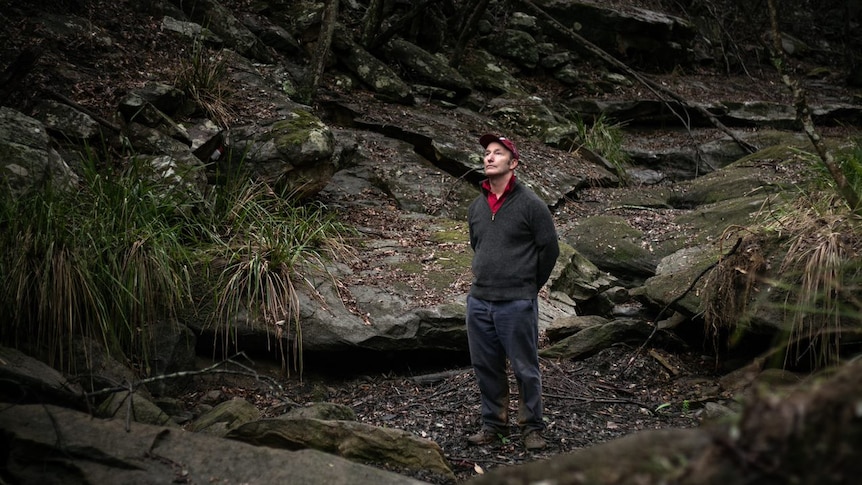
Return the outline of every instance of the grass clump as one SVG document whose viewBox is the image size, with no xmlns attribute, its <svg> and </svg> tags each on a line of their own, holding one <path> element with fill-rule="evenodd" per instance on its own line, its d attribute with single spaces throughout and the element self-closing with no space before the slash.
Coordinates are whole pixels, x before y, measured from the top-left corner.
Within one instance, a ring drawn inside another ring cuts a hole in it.
<svg viewBox="0 0 862 485">
<path fill-rule="evenodd" d="M 234 184 L 214 193 L 211 202 L 213 208 L 210 238 L 212 242 L 202 249 L 200 255 L 215 289 L 216 311 L 211 322 L 221 336 L 224 350 L 236 343 L 237 316 L 248 314 L 250 320 L 260 319 L 271 329 L 285 368 L 290 360 L 295 368 L 302 370 L 302 331 L 300 323 L 298 288 L 303 285 L 315 294 L 312 276 L 322 274 L 332 278 L 327 268 L 329 262 L 352 257 L 353 251 L 344 239 L 352 230 L 340 222 L 320 204 L 296 204 L 290 194 L 278 195 L 266 184 L 245 179 L 242 183 Z M 290 348 L 283 347 L 286 341 L 292 343 Z"/>
<path fill-rule="evenodd" d="M 623 148 L 623 125 L 611 121 L 602 113 L 590 123 L 577 115 L 574 120 L 578 146 L 574 146 L 570 151 L 576 151 L 583 146 L 601 157 L 606 164 L 618 177 L 624 186 L 629 185 L 629 177 L 626 170 L 630 165 L 630 158 Z"/>
<path fill-rule="evenodd" d="M 66 350 L 71 339 L 84 335 L 101 341 L 110 352 L 135 348 L 144 361 L 148 354 L 149 324 L 160 316 L 170 316 L 188 296 L 188 252 L 183 240 L 183 225 L 170 198 L 157 197 L 151 180 L 136 176 L 134 168 L 119 174 L 102 174 L 91 163 L 86 165 L 82 185 L 77 191 L 65 191 L 48 188 L 15 196 L 6 191 L 0 198 L 0 271 L 4 276 L 0 289 L 0 302 L 8 315 L 0 330 L 2 342 L 26 347 L 47 357 L 49 364 L 67 368 L 71 363 Z"/>
<path fill-rule="evenodd" d="M 787 328 L 784 365 L 823 368 L 840 362 L 842 346 L 852 342 L 847 338 L 853 333 L 859 334 L 862 321 L 862 302 L 857 296 L 862 285 L 862 266 L 858 260 L 862 249 L 862 222 L 837 187 L 832 176 L 812 154 L 797 151 L 793 161 L 803 166 L 808 173 L 803 186 L 783 194 L 785 201 L 771 209 L 760 226 L 733 229 L 740 234 L 738 248 L 721 259 L 709 276 L 704 295 L 704 317 L 708 332 L 714 341 L 724 329 L 728 335 L 738 335 L 738 324 L 747 319 L 748 302 L 752 295 L 760 291 L 759 285 L 765 282 L 779 290 L 784 297 L 780 305 Z M 853 190 L 862 195 L 862 152 L 857 141 L 850 149 L 842 152 L 837 161 Z M 764 282 L 769 266 L 766 245 L 779 244 L 783 255 L 770 272 L 771 279 Z"/>
<path fill-rule="evenodd" d="M 87 161 L 82 185 L 75 191 L 36 190 L 15 197 L 7 190 L 0 197 L 0 293 L 0 303 L 7 317 L 0 327 L 0 341 L 43 357 L 57 368 L 70 369 L 72 361 L 68 350 L 75 339 L 85 336 L 101 341 L 112 354 L 132 360 L 145 370 L 152 343 L 151 327 L 159 320 L 174 321 L 180 310 L 195 304 L 190 284 L 204 282 L 205 300 L 216 302 L 212 322 L 226 339 L 235 334 L 235 323 L 240 312 L 266 321 L 286 360 L 285 342 L 292 342 L 294 365 L 301 369 L 301 333 L 297 290 L 300 284 L 311 284 L 307 276 L 311 270 L 324 271 L 330 261 L 351 254 L 342 237 L 350 231 L 319 205 L 301 204 L 243 176 L 236 175 L 232 184 L 212 188 L 197 200 L 177 200 L 190 194 L 173 180 L 153 178 L 134 165 L 124 171 L 97 170 L 95 162 Z"/>
<path fill-rule="evenodd" d="M 230 103 L 231 90 L 228 83 L 227 74 L 227 61 L 223 54 L 215 52 L 205 46 L 201 39 L 195 39 L 190 55 L 184 59 L 180 66 L 175 85 L 191 98 L 195 105 L 203 109 L 208 117 L 214 120 L 219 126 L 226 127 L 234 116 Z"/>
</svg>

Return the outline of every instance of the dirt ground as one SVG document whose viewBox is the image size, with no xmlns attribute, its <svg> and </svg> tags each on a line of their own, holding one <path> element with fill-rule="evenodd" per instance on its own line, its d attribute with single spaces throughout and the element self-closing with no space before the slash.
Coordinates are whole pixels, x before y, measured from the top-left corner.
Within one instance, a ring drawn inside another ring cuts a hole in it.
<svg viewBox="0 0 862 485">
<path fill-rule="evenodd" d="M 285 378 L 276 364 L 260 364 L 256 368 L 267 380 L 221 376 L 199 378 L 197 388 L 183 397 L 191 410 L 207 399 L 244 398 L 254 403 L 265 417 L 275 417 L 294 407 L 322 401 L 341 404 L 353 409 L 359 423 L 401 429 L 436 442 L 441 448 L 459 483 L 493 468 L 531 462 L 601 443 L 641 430 L 697 427 L 705 415 L 703 406 L 704 400 L 720 401 L 724 399 L 715 380 L 712 359 L 695 351 L 671 353 L 659 348 L 642 349 L 620 344 L 580 361 L 542 359 L 547 448 L 537 453 L 527 452 L 522 445 L 516 423 L 510 423 L 510 435 L 494 445 L 479 447 L 467 445 L 466 438 L 480 427 L 478 389 L 471 369 L 467 366 L 428 368 L 412 372 L 376 371 L 346 377 L 308 373 L 301 379 L 295 375 Z M 432 483 L 445 483 L 436 475 L 393 469 L 393 471 Z M 517 392 L 512 378 L 510 416 L 517 416 Z M 342 362 L 362 371 L 362 363 Z M 269 382 L 278 382 L 282 389 L 275 387 Z"/>
</svg>

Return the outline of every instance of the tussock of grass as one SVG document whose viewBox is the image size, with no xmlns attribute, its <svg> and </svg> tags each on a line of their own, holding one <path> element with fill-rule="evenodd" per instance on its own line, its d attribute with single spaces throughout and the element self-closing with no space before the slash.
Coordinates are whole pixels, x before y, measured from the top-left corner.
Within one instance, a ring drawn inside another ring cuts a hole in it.
<svg viewBox="0 0 862 485">
<path fill-rule="evenodd" d="M 13 197 L 7 192 L 0 201 L 0 224 L 4 229 L 0 235 L 0 269 L 6 277 L 0 285 L 0 303 L 12 313 L 0 331 L 2 341 L 23 344 L 35 351 L 45 352 L 50 363 L 63 367 L 71 364 L 64 350 L 71 338 L 85 336 L 102 341 L 110 351 L 137 347 L 144 358 L 147 354 L 148 324 L 159 315 L 170 315 L 177 304 L 186 298 L 188 276 L 185 272 L 185 252 L 174 205 L 152 195 L 156 192 L 151 181 L 137 177 L 134 171 L 109 176 L 98 173 L 90 163 L 84 173 L 84 185 L 76 192 L 47 189 Z"/>
<path fill-rule="evenodd" d="M 847 285 L 854 285 L 853 281 L 858 281 L 859 273 L 858 257 L 862 242 L 862 229 L 857 218 L 846 211 L 819 211 L 818 207 L 842 208 L 843 204 L 833 201 L 799 208 L 781 220 L 782 227 L 793 235 L 790 246 L 778 273 L 787 277 L 795 276 L 796 291 L 791 293 L 795 300 L 786 301 L 792 323 L 788 356 L 797 363 L 806 358 L 815 366 L 823 366 L 836 363 L 839 358 L 843 320 L 848 317 L 859 319 L 862 308 L 846 307 Z"/>
<path fill-rule="evenodd" d="M 840 361 L 840 350 L 847 323 L 862 321 L 862 305 L 858 296 L 862 266 L 858 263 L 862 247 L 862 221 L 847 204 L 830 175 L 811 154 L 797 151 L 796 156 L 808 161 L 814 177 L 810 184 L 796 191 L 785 193 L 786 201 L 764 217 L 762 226 L 749 228 L 738 251 L 720 260 L 708 278 L 703 296 L 706 331 L 717 348 L 722 344 L 719 335 L 734 336 L 739 324 L 747 318 L 748 303 L 764 276 L 767 266 L 762 247 L 765 240 L 782 241 L 787 249 L 780 266 L 771 271 L 774 276 L 768 283 L 779 288 L 787 295 L 782 307 L 789 329 L 786 341 L 785 365 L 799 365 L 805 363 L 813 367 L 824 367 Z M 854 190 L 862 190 L 862 153 L 857 144 L 838 160 Z M 740 230 L 731 228 L 729 232 Z"/>
<path fill-rule="evenodd" d="M 306 278 L 309 273 L 326 272 L 327 262 L 353 257 L 353 252 L 343 238 L 351 231 L 339 222 L 320 205 L 292 205 L 290 196 L 278 196 L 265 184 L 251 182 L 235 189 L 238 195 L 215 205 L 220 207 L 213 219 L 214 241 L 205 251 L 207 260 L 215 262 L 210 266 L 215 274 L 215 286 L 218 292 L 215 326 L 224 338 L 225 348 L 229 347 L 237 328 L 230 324 L 244 311 L 261 318 L 273 330 L 275 339 L 282 345 L 284 341 L 292 342 L 292 364 L 301 371 L 302 342 L 297 290 L 300 285 L 306 285 L 313 293 L 314 284 Z M 279 347 L 285 365 L 288 359 L 286 349 Z"/>
<path fill-rule="evenodd" d="M 623 125 L 619 123 L 614 123 L 607 119 L 604 114 L 600 114 L 591 124 L 578 115 L 574 120 L 580 145 L 569 151 L 574 151 L 583 146 L 604 158 L 613 169 L 623 185 L 627 185 L 630 181 L 626 170 L 630 164 L 630 160 L 623 147 Z"/>
<path fill-rule="evenodd" d="M 284 341 L 292 342 L 294 366 L 301 369 L 301 330 L 298 317 L 298 285 L 309 283 L 305 272 L 313 268 L 323 272 L 330 261 L 351 255 L 343 236 L 350 231 L 319 206 L 301 204 L 236 174 L 233 186 L 215 188 L 204 200 L 178 200 L 174 182 L 141 175 L 134 167 L 120 174 L 97 171 L 90 160 L 81 188 L 76 191 L 38 190 L 15 198 L 7 191 L 0 196 L 0 292 L 0 304 L 8 316 L 0 326 L 0 342 L 28 350 L 60 368 L 70 368 L 72 361 L 67 351 L 74 339 L 85 336 L 102 342 L 109 351 L 121 356 L 136 356 L 145 367 L 151 348 L 150 325 L 161 319 L 173 322 L 179 310 L 193 304 L 190 281 L 207 281 L 218 309 L 212 321 L 227 340 L 236 335 L 234 323 L 241 312 L 264 320 L 284 353 Z"/>
<path fill-rule="evenodd" d="M 227 79 L 227 61 L 220 53 L 216 53 L 204 46 L 202 41 L 199 39 L 194 42 L 192 51 L 180 67 L 175 85 L 182 90 L 220 126 L 227 127 L 234 115 L 230 103 L 231 92 Z"/>
</svg>

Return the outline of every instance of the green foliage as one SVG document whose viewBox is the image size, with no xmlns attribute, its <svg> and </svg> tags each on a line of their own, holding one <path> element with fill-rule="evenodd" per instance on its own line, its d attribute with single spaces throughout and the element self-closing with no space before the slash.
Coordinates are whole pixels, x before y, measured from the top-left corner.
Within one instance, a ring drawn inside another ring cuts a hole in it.
<svg viewBox="0 0 862 485">
<path fill-rule="evenodd" d="M 342 237 L 349 231 L 321 206 L 296 204 L 289 197 L 273 193 L 267 186 L 238 175 L 233 178 L 242 182 L 214 189 L 202 200 L 188 200 L 189 193 L 178 186 L 175 179 L 160 179 L 134 165 L 121 173 L 96 170 L 94 158 L 87 160 L 84 181 L 78 191 L 40 190 L 16 197 L 7 191 L 0 195 L 0 289 L 0 305 L 7 317 L 0 326 L 0 342 L 39 353 L 59 368 L 69 368 L 72 363 L 67 350 L 73 340 L 83 335 L 99 340 L 114 354 L 138 357 L 144 366 L 151 349 L 150 325 L 161 319 L 173 320 L 179 310 L 193 305 L 191 282 L 203 282 L 214 295 L 217 311 L 212 320 L 226 337 L 236 330 L 233 324 L 241 312 L 262 317 L 281 346 L 286 340 L 294 343 L 294 366 L 301 368 L 301 329 L 299 323 L 297 285 L 308 284 L 311 271 L 323 271 L 330 260 L 351 254 Z M 282 347 L 282 359 L 288 354 Z"/>
<path fill-rule="evenodd" d="M 596 119 L 589 123 L 579 116 L 575 116 L 575 125 L 580 144 L 604 158 L 619 178 L 623 185 L 628 185 L 629 181 L 626 169 L 630 164 L 629 158 L 623 147 L 623 125 L 619 123 L 613 123 L 602 113 Z"/>
<path fill-rule="evenodd" d="M 851 148 L 839 154 L 838 164 L 845 176 L 849 185 L 852 187 L 853 191 L 862 197 L 862 139 L 857 139 L 853 141 Z"/>
<path fill-rule="evenodd" d="M 121 174 L 100 174 L 91 163 L 86 163 L 83 187 L 76 192 L 55 190 L 50 187 L 15 197 L 6 192 L 0 201 L 0 248 L 0 271 L 5 277 L 0 288 L 0 302 L 8 316 L 0 330 L 0 339 L 5 342 L 19 343 L 46 353 L 50 363 L 68 367 L 66 344 L 73 337 L 83 335 L 101 340 L 109 350 L 137 348 L 142 356 L 147 356 L 148 324 L 160 315 L 169 315 L 187 298 L 188 278 L 186 271 L 187 253 L 182 240 L 182 227 L 173 204 L 167 199 L 154 196 L 153 182 L 136 176 L 134 170 Z"/>
<path fill-rule="evenodd" d="M 848 145 L 835 151 L 835 162 L 841 171 L 854 192 L 862 196 L 862 139 L 852 139 Z M 841 193 L 837 186 L 834 178 L 816 154 L 801 150 L 796 150 L 797 156 L 808 164 L 809 168 L 814 174 L 813 182 L 818 190 L 833 192 L 839 197 Z M 813 206 L 824 206 L 812 200 Z M 831 211 L 833 209 L 824 209 Z"/>
<path fill-rule="evenodd" d="M 293 366 L 301 371 L 302 359 L 302 335 L 299 317 L 298 285 L 305 285 L 313 291 L 314 285 L 309 278 L 311 274 L 326 272 L 327 262 L 351 256 L 352 252 L 343 239 L 351 230 L 339 222 L 320 205 L 299 205 L 292 203 L 290 194 L 276 195 L 268 185 L 241 178 L 246 182 L 225 187 L 214 193 L 210 204 L 213 208 L 208 226 L 212 228 L 210 235 L 212 242 L 199 253 L 200 261 L 205 261 L 214 281 L 216 308 L 213 323 L 223 339 L 225 349 L 235 342 L 237 317 L 247 312 L 253 318 L 261 318 L 273 331 L 286 370 L 289 351 L 281 346 L 286 341 L 293 341 Z"/>
</svg>

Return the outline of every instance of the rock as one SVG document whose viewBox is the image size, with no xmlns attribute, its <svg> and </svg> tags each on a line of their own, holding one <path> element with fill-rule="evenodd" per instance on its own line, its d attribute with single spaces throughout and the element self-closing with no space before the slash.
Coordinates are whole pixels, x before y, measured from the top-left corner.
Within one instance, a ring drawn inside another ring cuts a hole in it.
<svg viewBox="0 0 862 485">
<path fill-rule="evenodd" d="M 3 459 L 4 477 L 17 483 L 54 482 L 72 477 L 84 483 L 115 483 L 138 484 L 185 482 L 194 483 L 303 483 L 311 485 L 329 485 L 363 483 L 386 485 L 424 483 L 401 475 L 349 461 L 331 454 L 313 450 L 290 451 L 268 447 L 261 447 L 200 433 L 192 433 L 164 427 L 132 423 L 127 431 L 124 421 L 96 419 L 87 414 L 49 405 L 6 406 L 0 416 L 0 426 L 7 447 Z"/>
<path fill-rule="evenodd" d="M 372 90 L 382 96 L 395 102 L 410 105 L 415 104 L 415 99 L 409 86 L 384 63 L 372 55 L 351 39 L 350 35 L 343 29 L 337 29 L 333 39 L 332 49 L 338 53 L 340 59 L 351 72 L 357 76 Z"/>
<path fill-rule="evenodd" d="M 285 114 L 284 118 L 270 123 L 262 123 L 232 128 L 229 133 L 230 151 L 226 156 L 225 162 L 237 166 L 243 164 L 255 175 L 283 193 L 302 198 L 310 197 L 323 189 L 336 169 L 338 160 L 336 155 L 334 138 L 330 128 L 318 118 L 304 109 L 297 108 Z"/>
<path fill-rule="evenodd" d="M 539 51 L 539 47 L 534 37 L 527 32 L 515 29 L 506 29 L 502 31 L 496 31 L 481 40 L 485 49 L 494 55 L 503 58 L 509 59 L 520 65 L 532 70 L 538 65 L 540 58 Z"/>
<path fill-rule="evenodd" d="M 246 424 L 228 433 L 227 437 L 233 439 L 257 445 L 294 450 L 310 448 L 328 452 L 359 462 L 395 466 L 417 471 L 427 471 L 432 472 L 445 479 L 454 479 L 454 475 L 438 445 L 432 441 L 419 438 L 401 430 L 382 428 L 351 421 L 333 421 L 314 419 L 265 419 Z"/>
<path fill-rule="evenodd" d="M 231 11 L 216 0 L 199 0 L 192 5 L 186 4 L 180 4 L 184 11 L 189 18 L 213 32 L 229 46 L 241 55 L 266 63 L 272 62 L 272 57 L 263 44 L 240 20 L 235 17 Z"/>
<path fill-rule="evenodd" d="M 540 350 L 540 356 L 547 358 L 556 358 L 575 359 L 584 358 L 612 345 L 624 342 L 641 342 L 652 333 L 652 328 L 642 320 L 615 320 L 602 324 L 589 326 L 576 333 Z"/>
<path fill-rule="evenodd" d="M 260 418 L 260 412 L 253 404 L 242 398 L 237 397 L 221 403 L 192 422 L 187 428 L 192 431 L 200 432 L 218 436 L 224 436 L 236 429 L 247 423 L 255 421 Z"/>
<path fill-rule="evenodd" d="M 482 90 L 498 94 L 524 95 L 527 91 L 510 72 L 500 66 L 499 60 L 485 50 L 481 49 L 472 49 L 464 59 L 460 71 L 474 86 Z"/>
<path fill-rule="evenodd" d="M 654 274 L 658 256 L 652 253 L 643 242 L 644 238 L 642 233 L 628 224 L 624 218 L 610 215 L 598 215 L 581 220 L 578 224 L 571 227 L 564 237 L 582 256 L 592 262 L 601 270 L 612 274 L 625 275 L 626 279 L 620 282 L 630 287 L 639 286 L 644 280 Z"/>
<path fill-rule="evenodd" d="M 139 392 L 129 393 L 127 390 L 110 394 L 99 406 L 95 411 L 95 415 L 102 418 L 115 418 L 123 421 L 165 426 L 177 426 L 166 413 Z"/>
<path fill-rule="evenodd" d="M 65 406 L 75 409 L 86 409 L 86 402 L 83 389 L 56 370 L 41 362 L 15 349 L 7 347 L 0 347 L 0 400 L 7 402 L 52 404 Z"/>
<path fill-rule="evenodd" d="M 552 324 L 545 329 L 547 338 L 553 343 L 564 339 L 589 327 L 606 324 L 611 320 L 597 315 L 583 315 L 585 316 L 572 315 L 555 319 Z"/>
<path fill-rule="evenodd" d="M 352 408 L 348 406 L 325 402 L 315 402 L 308 405 L 292 409 L 278 418 L 280 419 L 312 419 L 331 420 L 356 421 L 356 416 Z"/>
<path fill-rule="evenodd" d="M 690 59 L 693 41 L 697 35 L 697 31 L 693 25 L 685 19 L 640 8 L 633 8 L 622 11 L 597 4 L 559 0 L 547 0 L 542 2 L 541 7 L 550 17 L 564 26 L 571 29 L 600 47 L 624 60 L 628 64 L 651 70 L 672 68 Z M 546 25 L 548 20 L 540 18 L 540 25 Z M 556 29 L 548 29 L 550 33 Z"/>
<path fill-rule="evenodd" d="M 90 143 L 95 142 L 98 136 L 103 135 L 101 127 L 91 116 L 72 107 L 52 100 L 42 100 L 34 110 L 33 117 L 41 121 L 48 130 L 60 138 L 79 143 Z"/>
<path fill-rule="evenodd" d="M 472 90 L 470 83 L 456 70 L 448 65 L 447 60 L 443 57 L 432 54 L 410 42 L 400 38 L 394 38 L 383 46 L 383 53 L 390 62 L 402 63 L 407 70 L 407 78 L 415 82 L 421 82 L 453 91 L 456 99 L 468 95 Z"/>
<path fill-rule="evenodd" d="M 14 193 L 22 193 L 39 186 L 49 180 L 54 188 L 69 189 L 77 185 L 79 177 L 50 145 L 46 127 L 39 121 L 7 107 L 0 106 L 0 183 L 6 186 Z"/>
</svg>

